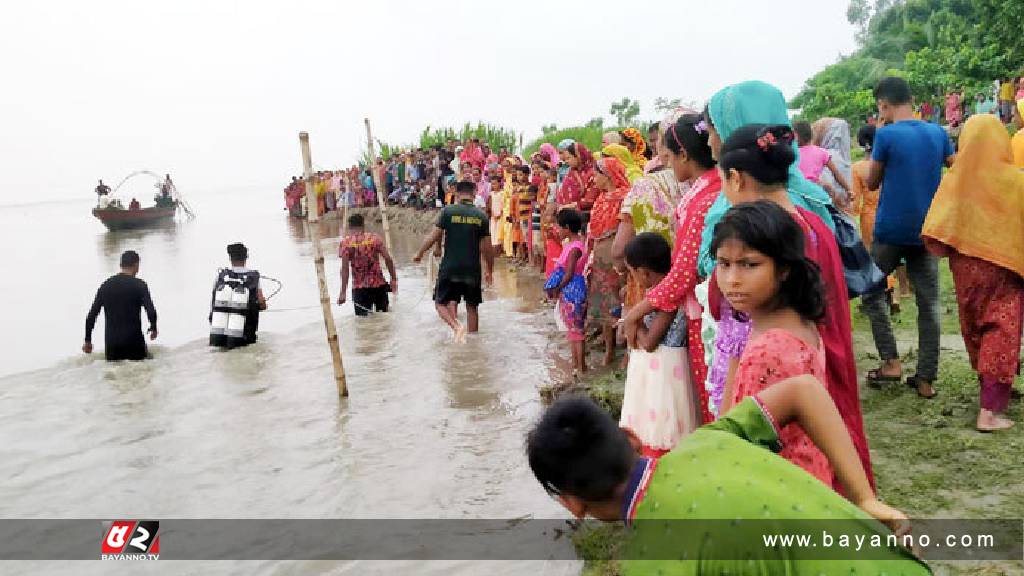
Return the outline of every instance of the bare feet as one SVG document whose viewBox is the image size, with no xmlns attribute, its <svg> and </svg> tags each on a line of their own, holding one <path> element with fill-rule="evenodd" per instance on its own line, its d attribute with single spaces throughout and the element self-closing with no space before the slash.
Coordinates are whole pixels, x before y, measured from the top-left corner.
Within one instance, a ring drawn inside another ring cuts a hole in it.
<svg viewBox="0 0 1024 576">
<path fill-rule="evenodd" d="M 454 334 L 454 339 L 455 343 L 461 344 L 466 342 L 467 329 L 462 323 L 458 323 L 455 329 Z"/>
<path fill-rule="evenodd" d="M 976 429 L 980 432 L 991 432 L 1009 429 L 1014 426 L 1014 422 L 1004 417 L 989 410 L 981 409 L 976 422 Z"/>
</svg>

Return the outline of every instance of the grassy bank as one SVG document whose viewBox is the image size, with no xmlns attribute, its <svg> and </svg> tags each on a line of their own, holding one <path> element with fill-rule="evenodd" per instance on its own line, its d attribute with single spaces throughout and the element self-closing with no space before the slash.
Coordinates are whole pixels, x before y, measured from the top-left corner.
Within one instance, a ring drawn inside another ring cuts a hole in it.
<svg viewBox="0 0 1024 576">
<path fill-rule="evenodd" d="M 1024 518 L 1024 462 L 1020 457 L 1024 443 L 1024 414 L 1020 401 L 1013 401 L 1009 416 L 1022 424 L 1007 432 L 984 435 L 973 429 L 978 406 L 978 384 L 960 340 L 955 297 L 947 265 L 941 264 L 943 346 L 938 384 L 939 395 L 931 400 L 920 399 L 912 389 L 900 384 L 877 390 L 861 385 L 862 406 L 880 498 L 918 518 Z M 913 374 L 916 360 L 916 308 L 912 297 L 902 298 L 900 315 L 893 319 L 904 362 L 904 375 Z M 602 372 L 589 377 L 580 387 L 617 416 L 620 410 L 624 382 L 622 371 Z M 938 562 L 933 565 L 937 574 L 1016 575 L 1024 573 L 1024 562 Z M 609 527 L 576 536 L 577 548 L 584 557 L 613 557 L 617 545 L 621 540 L 621 530 Z M 853 302 L 854 342 L 860 375 L 879 364 L 868 322 L 858 309 L 857 302 Z M 615 560 L 587 562 L 585 573 L 589 576 L 610 576 L 618 573 Z"/>
</svg>

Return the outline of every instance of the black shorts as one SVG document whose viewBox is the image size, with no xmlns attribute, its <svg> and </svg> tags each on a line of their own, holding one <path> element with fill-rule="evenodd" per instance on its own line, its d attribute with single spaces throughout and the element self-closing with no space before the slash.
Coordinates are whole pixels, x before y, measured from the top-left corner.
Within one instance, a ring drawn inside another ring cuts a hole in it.
<svg viewBox="0 0 1024 576">
<path fill-rule="evenodd" d="M 387 312 L 389 304 L 389 296 L 390 288 L 387 284 L 373 288 L 352 288 L 352 299 L 356 316 L 366 316 L 373 310 L 380 312 Z"/>
<path fill-rule="evenodd" d="M 437 304 L 458 303 L 465 299 L 467 306 L 474 307 L 479 306 L 482 302 L 482 287 L 479 282 L 475 283 L 456 281 L 441 277 L 437 281 L 434 293 L 434 300 Z"/>
</svg>

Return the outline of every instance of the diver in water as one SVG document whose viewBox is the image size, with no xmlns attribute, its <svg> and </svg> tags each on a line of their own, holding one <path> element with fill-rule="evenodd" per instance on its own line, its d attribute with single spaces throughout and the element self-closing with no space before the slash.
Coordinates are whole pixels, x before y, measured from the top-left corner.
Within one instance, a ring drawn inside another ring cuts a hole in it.
<svg viewBox="0 0 1024 576">
<path fill-rule="evenodd" d="M 241 242 L 228 245 L 227 250 L 232 267 L 219 270 L 213 289 L 209 319 L 211 326 L 209 344 L 213 346 L 229 349 L 248 345 L 256 342 L 260 311 L 267 309 L 267 303 L 260 286 L 260 272 L 246 268 L 248 250 Z"/>
</svg>

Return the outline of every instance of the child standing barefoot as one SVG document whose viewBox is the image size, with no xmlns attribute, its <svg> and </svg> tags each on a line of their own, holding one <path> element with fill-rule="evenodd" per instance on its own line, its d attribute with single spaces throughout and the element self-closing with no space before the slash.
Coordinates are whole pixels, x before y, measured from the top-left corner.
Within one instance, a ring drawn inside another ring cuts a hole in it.
<svg viewBox="0 0 1024 576">
<path fill-rule="evenodd" d="M 694 430 L 702 423 L 697 399 L 691 381 L 685 345 L 686 318 L 680 309 L 672 312 L 655 311 L 644 317 L 644 325 L 638 329 L 636 340 L 638 348 L 630 353 L 620 420 L 620 426 L 633 432 L 642 443 L 642 456 L 659 457 L 673 449 L 680 439 Z M 671 248 L 665 239 L 657 233 L 647 232 L 634 237 L 625 247 L 625 257 L 630 272 L 645 290 L 653 288 L 666 276 L 672 265 Z"/>
<path fill-rule="evenodd" d="M 735 312 L 747 315 L 752 321 L 751 336 L 742 354 L 734 379 L 727 383 L 722 408 L 723 414 L 746 397 L 755 396 L 777 382 L 801 375 L 810 375 L 823 382 L 826 374 L 825 353 L 816 325 L 824 316 L 823 286 L 818 266 L 805 256 L 803 232 L 794 219 L 781 207 L 771 201 L 761 200 L 734 206 L 717 225 L 711 249 L 717 260 L 716 275 L 719 288 Z M 782 429 L 780 435 L 784 447 L 779 454 L 801 467 L 827 485 L 832 486 L 833 474 L 827 459 L 799 425 L 793 424 Z"/>
<path fill-rule="evenodd" d="M 495 254 L 502 254 L 503 248 L 501 232 L 502 230 L 502 217 L 504 198 L 501 177 L 496 174 L 491 174 L 490 179 L 491 193 L 487 202 L 487 212 L 489 216 L 489 231 Z"/>
<path fill-rule="evenodd" d="M 557 216 L 557 229 L 563 239 L 563 247 L 555 268 L 545 285 L 545 289 L 549 298 L 558 298 L 556 316 L 566 331 L 571 350 L 575 376 L 587 372 L 584 351 L 586 310 L 586 284 L 582 274 L 587 260 L 585 244 L 581 235 L 583 223 L 582 215 L 578 211 L 571 209 L 562 209 Z"/>
</svg>

